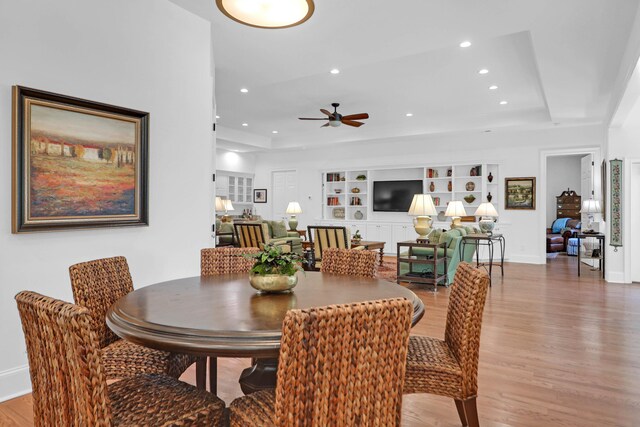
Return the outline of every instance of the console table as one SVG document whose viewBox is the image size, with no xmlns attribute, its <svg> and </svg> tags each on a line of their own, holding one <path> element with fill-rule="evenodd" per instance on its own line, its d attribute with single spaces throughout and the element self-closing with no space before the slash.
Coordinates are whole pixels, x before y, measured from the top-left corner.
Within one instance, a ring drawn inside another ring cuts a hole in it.
<svg viewBox="0 0 640 427">
<path fill-rule="evenodd" d="M 488 271 L 490 280 L 489 283 L 491 287 L 492 281 L 492 269 L 494 262 L 494 243 L 497 242 L 500 246 L 500 262 L 501 276 L 504 276 L 504 258 L 506 242 L 504 236 L 501 234 L 469 234 L 462 237 L 460 241 L 460 249 L 461 257 L 463 256 L 466 244 L 471 244 L 475 246 L 476 256 L 476 267 L 489 265 Z M 489 253 L 489 263 L 480 263 L 479 258 L 479 252 L 478 250 L 480 246 L 484 246 L 488 247 Z"/>
<path fill-rule="evenodd" d="M 440 282 L 446 285 L 447 281 L 447 261 L 446 242 L 438 243 L 418 243 L 414 241 L 397 242 L 397 283 L 404 282 L 434 284 L 434 292 L 437 292 L 437 287 Z M 429 257 L 413 255 L 414 248 L 429 248 L 433 249 L 433 256 Z M 432 272 L 415 272 L 413 267 L 417 265 L 432 265 Z M 405 263 L 409 264 L 409 272 L 401 275 L 400 264 Z M 438 266 L 443 263 L 443 274 L 438 274 Z M 404 246 L 407 250 L 406 254 L 402 254 L 401 250 Z M 442 249 L 443 256 L 439 256 L 438 249 Z"/>
<path fill-rule="evenodd" d="M 590 259 L 594 259 L 598 260 L 598 268 L 602 273 L 603 280 L 605 276 L 605 255 L 606 251 L 604 250 L 605 242 L 605 238 L 604 234 L 600 233 L 588 234 L 590 233 L 580 233 L 576 236 L 578 240 L 578 276 L 582 275 L 581 274 L 581 258 L 582 260 L 581 241 L 583 239 L 590 238 L 594 238 L 598 240 L 598 248 L 599 254 L 595 257 L 592 250 L 591 255 L 584 258 Z"/>
</svg>

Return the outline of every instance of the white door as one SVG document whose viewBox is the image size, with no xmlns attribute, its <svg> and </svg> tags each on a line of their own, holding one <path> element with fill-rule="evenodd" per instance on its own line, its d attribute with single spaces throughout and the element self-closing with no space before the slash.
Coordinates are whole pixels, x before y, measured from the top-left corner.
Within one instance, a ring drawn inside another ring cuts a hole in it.
<svg viewBox="0 0 640 427">
<path fill-rule="evenodd" d="M 581 194 L 582 201 L 588 200 L 592 197 L 593 185 L 593 174 L 592 155 L 590 154 L 581 158 Z M 594 249 L 594 244 L 597 245 L 597 239 L 583 239 L 582 243 L 588 253 Z M 589 218 L 587 214 L 584 213 L 581 215 L 582 229 L 587 230 L 589 222 Z M 586 257 L 582 259 L 582 262 L 593 267 L 597 264 L 597 260 L 588 259 Z M 597 230 L 597 223 L 593 223 L 593 227 Z"/>
<path fill-rule="evenodd" d="M 272 217 L 274 220 L 283 218 L 287 218 L 286 209 L 290 201 L 298 201 L 298 185 L 297 172 L 293 170 L 289 171 L 274 171 L 272 174 Z"/>
<path fill-rule="evenodd" d="M 631 259 L 636 260 L 637 259 L 636 255 L 640 253 L 640 197 L 631 196 L 630 199 L 630 210 L 629 214 L 630 222 L 630 232 L 631 238 L 629 239 Z M 636 191 L 640 186 L 640 163 L 633 163 L 631 166 L 631 183 L 628 191 Z M 634 282 L 640 282 L 640 262 L 631 262 L 631 280 Z"/>
</svg>

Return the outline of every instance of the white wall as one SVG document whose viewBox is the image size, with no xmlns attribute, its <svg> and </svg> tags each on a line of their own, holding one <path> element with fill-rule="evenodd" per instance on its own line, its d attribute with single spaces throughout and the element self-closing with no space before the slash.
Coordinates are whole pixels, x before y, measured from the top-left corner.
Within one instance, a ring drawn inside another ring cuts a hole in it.
<svg viewBox="0 0 640 427">
<path fill-rule="evenodd" d="M 0 317 L 2 349 L 0 353 L 0 400 L 25 391 L 30 387 L 24 341 L 14 297 L 21 290 L 28 289 L 69 301 L 73 300 L 67 270 L 71 264 L 96 258 L 123 255 L 128 258 L 136 287 L 174 278 L 199 274 L 199 249 L 211 244 L 209 233 L 212 221 L 212 162 L 215 140 L 211 131 L 213 93 L 210 24 L 165 0 L 58 0 L 54 2 L 27 0 L 0 0 L 0 142 L 0 204 L 3 214 L 0 223 Z M 146 227 L 58 232 L 14 235 L 10 232 L 11 168 L 11 86 L 15 84 L 150 112 L 150 226 Z"/>
<path fill-rule="evenodd" d="M 243 153 L 226 150 L 219 148 L 216 151 L 216 166 L 217 170 L 222 171 L 253 174 L 255 170 L 256 162 L 256 156 L 252 153 Z"/>
<path fill-rule="evenodd" d="M 490 133 L 478 132 L 450 135 L 436 135 L 371 141 L 340 145 L 333 145 L 315 149 L 261 153 L 256 163 L 256 187 L 270 188 L 271 171 L 288 168 L 297 170 L 299 182 L 299 199 L 304 213 L 299 215 L 300 227 L 305 227 L 321 217 L 321 170 L 347 168 L 351 169 L 386 166 L 395 167 L 406 165 L 419 165 L 475 162 L 500 163 L 499 179 L 501 196 L 503 195 L 504 177 L 539 176 L 541 168 L 541 150 L 576 147 L 601 147 L 607 131 L 603 126 L 590 126 L 524 131 L 499 131 Z M 544 241 L 540 236 L 546 226 L 536 211 L 504 211 L 504 200 L 494 200 L 501 213 L 500 221 L 505 231 L 507 242 L 507 254 L 512 261 L 543 263 Z M 264 214 L 271 212 L 269 205 L 259 207 Z M 538 198 L 542 192 L 538 186 Z M 407 220 L 406 216 L 399 220 Z"/>
<path fill-rule="evenodd" d="M 630 199 L 640 197 L 638 188 L 630 186 L 630 180 L 626 179 L 623 185 L 623 207 L 622 211 L 623 221 L 623 247 L 619 248 L 617 252 L 609 244 L 609 239 L 607 235 L 606 273 L 608 280 L 618 282 L 631 282 L 631 264 L 637 262 L 638 254 L 631 252 L 629 242 L 631 238 L 639 238 L 640 236 L 631 236 L 630 232 L 631 226 L 630 207 Z M 640 101 L 637 100 L 629 112 L 623 125 L 619 127 L 613 127 L 609 130 L 608 151 L 608 160 L 615 159 L 624 159 L 623 170 L 628 179 L 630 175 L 630 165 L 632 161 L 640 162 L 640 114 Z M 608 219 L 611 205 L 607 204 L 607 217 Z M 607 172 L 610 177 L 610 165 L 607 161 Z M 608 194 L 611 195 L 610 188 L 610 182 L 607 182 Z M 610 227 L 608 221 L 606 227 Z"/>
<path fill-rule="evenodd" d="M 547 167 L 547 196 L 546 219 L 546 227 L 550 227 L 556 218 L 556 197 L 569 188 L 577 192 L 579 195 L 585 197 L 581 194 L 581 161 L 582 155 L 576 155 L 574 156 L 557 156 L 549 157 Z"/>
</svg>

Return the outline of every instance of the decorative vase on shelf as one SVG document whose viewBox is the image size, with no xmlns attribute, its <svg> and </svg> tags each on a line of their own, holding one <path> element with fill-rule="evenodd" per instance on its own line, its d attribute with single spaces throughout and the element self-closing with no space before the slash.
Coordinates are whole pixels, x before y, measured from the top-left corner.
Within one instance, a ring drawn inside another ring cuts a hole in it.
<svg viewBox="0 0 640 427">
<path fill-rule="evenodd" d="M 491 172 L 490 171 L 487 177 L 487 178 L 490 184 L 492 182 L 494 177 L 493 176 Z"/>
<path fill-rule="evenodd" d="M 474 167 L 470 169 L 470 176 L 477 176 L 477 171 L 475 167 Z"/>
<path fill-rule="evenodd" d="M 448 169 L 447 172 L 447 177 L 451 177 L 452 175 L 452 169 Z"/>
<path fill-rule="evenodd" d="M 429 186 L 429 188 L 430 192 L 434 192 L 435 190 L 435 185 L 433 181 L 432 181 Z"/>
<path fill-rule="evenodd" d="M 490 192 L 489 192 L 487 196 L 487 201 L 490 202 L 491 202 L 491 201 L 493 197 Z"/>
<path fill-rule="evenodd" d="M 448 185 L 447 187 L 448 191 L 452 191 L 452 181 L 450 181 L 449 180 Z"/>
</svg>

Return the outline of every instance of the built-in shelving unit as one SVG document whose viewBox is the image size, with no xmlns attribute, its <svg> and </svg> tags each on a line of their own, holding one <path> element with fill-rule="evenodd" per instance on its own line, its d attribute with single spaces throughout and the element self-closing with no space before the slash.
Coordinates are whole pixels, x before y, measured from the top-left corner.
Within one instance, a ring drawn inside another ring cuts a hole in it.
<svg viewBox="0 0 640 427">
<path fill-rule="evenodd" d="M 498 210 L 500 198 L 498 180 L 498 165 L 485 163 L 466 164 L 436 165 L 427 165 L 420 167 L 414 167 L 387 169 L 353 170 L 329 170 L 323 173 L 323 220 L 364 221 L 371 220 L 374 215 L 371 196 L 374 181 L 413 179 L 420 176 L 423 181 L 423 193 L 431 195 L 440 217 L 434 216 L 435 222 L 446 222 L 450 219 L 442 219 L 448 203 L 453 200 L 462 201 L 469 217 L 473 216 L 479 205 L 490 200 Z M 491 173 L 492 182 L 488 180 Z"/>
</svg>

